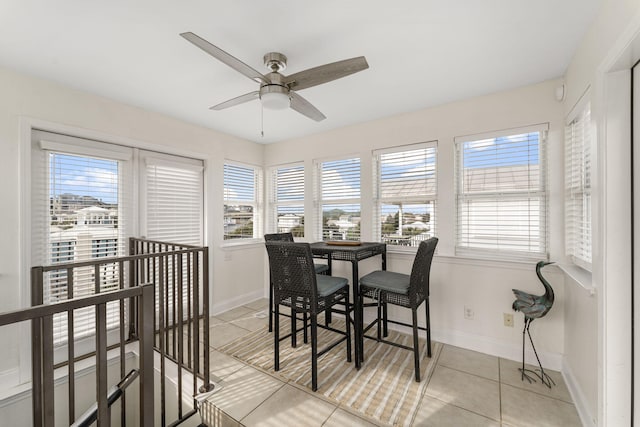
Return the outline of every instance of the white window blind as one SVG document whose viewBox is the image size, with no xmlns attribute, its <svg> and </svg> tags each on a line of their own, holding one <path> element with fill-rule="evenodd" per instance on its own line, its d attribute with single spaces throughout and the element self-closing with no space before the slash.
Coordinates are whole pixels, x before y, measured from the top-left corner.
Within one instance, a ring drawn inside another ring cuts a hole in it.
<svg viewBox="0 0 640 427">
<path fill-rule="evenodd" d="M 260 219 L 261 215 L 262 176 L 260 168 L 233 162 L 225 162 L 224 167 L 224 240 L 254 239 L 261 237 L 262 228 Z"/>
<path fill-rule="evenodd" d="M 103 143 L 38 131 L 34 131 L 32 157 L 32 261 L 33 265 L 51 265 L 103 257 L 121 256 L 126 254 L 126 237 L 130 222 L 131 198 L 130 149 Z M 55 271 L 44 277 L 44 303 L 50 303 L 95 293 L 95 270 L 89 267 L 85 269 L 75 269 L 71 295 L 68 290 L 66 270 Z M 74 332 L 77 339 L 94 333 L 94 308 L 82 308 L 74 311 Z M 116 263 L 100 267 L 100 291 L 114 290 L 119 287 L 119 272 Z M 56 315 L 54 319 L 54 342 L 60 346 L 67 340 L 67 315 Z M 107 327 L 112 328 L 118 324 L 118 302 L 107 305 Z"/>
<path fill-rule="evenodd" d="M 360 200 L 360 158 L 348 158 L 346 159 L 317 162 L 318 186 L 319 197 L 317 198 L 319 209 L 316 229 L 323 240 L 360 240 L 360 219 L 361 215 Z"/>
<path fill-rule="evenodd" d="M 143 192 L 146 202 L 146 228 L 145 235 L 148 239 L 198 246 L 203 244 L 203 162 L 199 160 L 173 157 L 175 159 L 158 158 L 153 154 L 147 155 L 143 154 L 145 158 L 145 188 Z"/>
<path fill-rule="evenodd" d="M 567 256 L 577 265 L 591 271 L 592 247 L 591 212 L 591 177 L 590 122 L 590 107 L 588 103 L 580 112 L 565 128 L 565 244 Z"/>
<path fill-rule="evenodd" d="M 523 129 L 518 129 L 472 137 L 456 138 L 457 225 L 456 254 L 478 257 L 517 260 L 547 259 L 547 206 L 545 152 L 546 124 Z"/>
<path fill-rule="evenodd" d="M 374 196 L 376 211 L 374 218 L 374 235 L 381 241 L 391 245 L 417 247 L 420 242 L 435 235 L 436 214 L 435 207 L 437 190 L 436 179 L 436 142 L 374 151 Z"/>
<path fill-rule="evenodd" d="M 142 233 L 148 239 L 171 243 L 201 246 L 203 241 L 203 161 L 151 152 L 141 151 L 140 156 L 144 169 L 141 192 L 144 203 Z M 189 297 L 194 290 L 189 289 L 190 279 L 189 264 L 186 255 L 183 259 L 182 281 L 183 317 L 188 318 Z M 180 283 L 175 276 L 178 271 L 168 268 L 166 283 Z M 159 322 L 160 287 L 155 289 L 156 321 Z M 171 313 L 174 309 L 174 301 L 172 297 L 165 300 L 167 312 Z M 173 323 L 173 318 L 164 318 L 168 325 Z M 177 258 L 172 261 L 177 263 Z"/>
<path fill-rule="evenodd" d="M 271 170 L 269 222 L 269 230 L 277 233 L 290 232 L 296 237 L 304 237 L 304 167 L 301 163 L 292 165 L 280 166 Z"/>
</svg>

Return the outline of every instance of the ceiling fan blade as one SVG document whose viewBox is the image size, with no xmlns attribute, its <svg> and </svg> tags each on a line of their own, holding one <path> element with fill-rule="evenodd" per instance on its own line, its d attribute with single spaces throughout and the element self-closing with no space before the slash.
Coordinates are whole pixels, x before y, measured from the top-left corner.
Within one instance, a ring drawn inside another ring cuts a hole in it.
<svg viewBox="0 0 640 427">
<path fill-rule="evenodd" d="M 361 56 L 316 67 L 299 72 L 286 77 L 284 82 L 292 89 L 297 90 L 301 90 L 338 79 L 366 69 L 369 67 L 365 57 Z"/>
<path fill-rule="evenodd" d="M 249 93 L 248 93 L 226 101 L 216 105 L 209 108 L 212 110 L 220 110 L 224 109 L 244 103 L 245 103 L 258 98 L 259 96 L 259 91 L 254 91 Z"/>
<path fill-rule="evenodd" d="M 244 75 L 255 81 L 269 84 L 270 82 L 259 72 L 243 62 L 219 48 L 202 38 L 191 32 L 187 32 L 179 34 L 184 38 L 207 53 Z"/>
<path fill-rule="evenodd" d="M 326 119 L 326 116 L 322 113 L 315 107 L 305 99 L 296 93 L 292 91 L 289 92 L 291 99 L 290 107 L 294 110 L 318 122 Z"/>
</svg>

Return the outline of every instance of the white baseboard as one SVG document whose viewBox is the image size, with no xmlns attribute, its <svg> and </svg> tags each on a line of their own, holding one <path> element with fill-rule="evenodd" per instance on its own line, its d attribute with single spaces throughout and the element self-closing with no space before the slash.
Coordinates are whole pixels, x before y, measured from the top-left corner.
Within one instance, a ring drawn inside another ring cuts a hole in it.
<svg viewBox="0 0 640 427">
<path fill-rule="evenodd" d="M 210 315 L 214 316 L 240 306 L 244 305 L 248 303 L 265 297 L 264 290 L 259 290 L 250 293 L 239 296 L 220 302 L 216 303 L 211 307 L 210 311 Z"/>
<path fill-rule="evenodd" d="M 583 426 L 590 427 L 597 427 L 597 419 L 588 406 L 587 401 L 569 365 L 563 360 L 562 374 L 575 406 Z"/>
<path fill-rule="evenodd" d="M 17 365 L 16 367 L 0 372 L 0 389 L 6 388 L 4 386 L 11 386 L 19 384 L 19 368 Z"/>
<path fill-rule="evenodd" d="M 12 396 L 16 394 L 17 386 L 19 386 L 20 372 L 19 367 L 16 367 L 0 372 L 0 407 L 2 406 L 2 402 L 8 397 Z"/>
</svg>

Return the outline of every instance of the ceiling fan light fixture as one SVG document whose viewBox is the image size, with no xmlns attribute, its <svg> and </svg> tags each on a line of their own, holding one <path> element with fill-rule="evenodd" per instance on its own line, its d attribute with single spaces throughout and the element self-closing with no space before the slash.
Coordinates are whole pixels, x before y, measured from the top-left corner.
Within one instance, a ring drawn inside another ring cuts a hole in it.
<svg viewBox="0 0 640 427">
<path fill-rule="evenodd" d="M 260 98 L 264 108 L 275 110 L 280 110 L 289 108 L 290 104 L 290 98 L 288 89 L 279 85 L 264 85 L 260 91 Z"/>
</svg>

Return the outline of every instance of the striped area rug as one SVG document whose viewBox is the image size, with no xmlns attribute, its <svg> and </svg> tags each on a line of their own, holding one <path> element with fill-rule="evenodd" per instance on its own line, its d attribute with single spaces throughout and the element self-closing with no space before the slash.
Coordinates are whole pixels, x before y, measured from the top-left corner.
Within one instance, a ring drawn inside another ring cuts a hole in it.
<svg viewBox="0 0 640 427">
<path fill-rule="evenodd" d="M 434 368 L 435 362 L 442 346 L 432 341 L 432 358 L 427 358 L 425 339 L 419 341 L 424 354 L 421 360 L 421 383 L 416 383 L 414 379 L 414 369 L 413 352 L 365 338 L 364 347 L 365 362 L 360 370 L 355 370 L 355 364 L 346 362 L 346 345 L 343 343 L 322 356 L 318 360 L 318 393 L 339 404 L 350 408 L 382 423 L 397 426 L 409 426 Z M 268 372 L 273 373 L 274 360 L 273 345 L 273 336 L 265 328 L 242 337 L 219 349 L 220 351 Z M 276 373 L 286 380 L 311 388 L 311 367 L 310 344 L 302 343 L 302 334 L 298 333 L 298 348 L 290 348 L 290 340 L 285 340 L 280 343 L 280 371 Z M 338 338 L 337 334 L 319 328 L 318 348 L 322 349 L 326 344 Z M 389 330 L 389 340 L 409 345 L 413 339 L 408 335 Z M 345 328 L 342 320 L 335 319 L 331 326 L 341 330 Z M 281 325 L 281 337 L 287 333 L 290 324 L 287 320 L 286 325 Z"/>
</svg>

